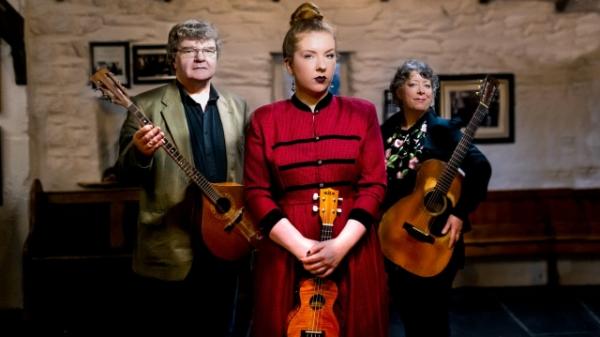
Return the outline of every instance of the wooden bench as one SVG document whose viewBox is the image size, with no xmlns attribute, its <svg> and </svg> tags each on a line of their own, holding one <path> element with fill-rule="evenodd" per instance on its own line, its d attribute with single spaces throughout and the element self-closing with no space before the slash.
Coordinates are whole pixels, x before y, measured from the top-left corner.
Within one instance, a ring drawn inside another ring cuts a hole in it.
<svg viewBox="0 0 600 337">
<path fill-rule="evenodd" d="M 23 251 L 23 284 L 25 317 L 40 335 L 66 334 L 83 335 L 107 322 L 115 322 L 128 315 L 128 299 L 132 283 L 131 256 L 134 242 L 140 189 L 122 187 L 100 188 L 89 188 L 67 191 L 44 191 L 40 180 L 34 180 L 30 192 L 30 227 Z"/>
<path fill-rule="evenodd" d="M 472 230 L 465 235 L 466 258 L 480 258 L 491 257 L 514 258 L 535 257 L 544 258 L 548 263 L 549 283 L 558 283 L 557 259 L 561 257 L 580 257 L 600 254 L 600 189 L 542 189 L 538 190 L 490 191 L 486 199 L 471 216 Z"/>
</svg>

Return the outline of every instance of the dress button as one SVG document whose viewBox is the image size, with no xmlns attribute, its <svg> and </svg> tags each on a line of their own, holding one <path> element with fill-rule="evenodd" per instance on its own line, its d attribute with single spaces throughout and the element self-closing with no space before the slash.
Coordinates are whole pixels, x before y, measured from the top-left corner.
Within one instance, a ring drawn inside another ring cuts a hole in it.
<svg viewBox="0 0 600 337">
<path fill-rule="evenodd" d="M 321 138 L 318 136 L 316 136 L 315 139 L 317 141 Z"/>
<path fill-rule="evenodd" d="M 324 183 L 320 183 L 319 186 L 321 188 L 325 187 L 324 186 Z"/>
<path fill-rule="evenodd" d="M 317 163 L 318 165 L 322 165 L 322 160 L 318 160 Z"/>
</svg>

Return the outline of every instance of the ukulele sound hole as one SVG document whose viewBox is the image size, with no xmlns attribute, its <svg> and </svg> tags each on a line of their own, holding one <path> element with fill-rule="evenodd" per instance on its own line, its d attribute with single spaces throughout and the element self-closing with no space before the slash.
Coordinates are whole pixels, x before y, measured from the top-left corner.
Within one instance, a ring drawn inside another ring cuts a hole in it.
<svg viewBox="0 0 600 337">
<path fill-rule="evenodd" d="M 310 303 L 310 305 L 311 309 L 315 310 L 319 310 L 323 308 L 325 304 L 325 298 L 323 295 L 319 294 L 316 294 L 312 296 L 309 303 Z"/>
<path fill-rule="evenodd" d="M 231 201 L 223 196 L 216 201 L 216 207 L 218 212 L 223 213 L 227 213 L 231 208 Z"/>
</svg>

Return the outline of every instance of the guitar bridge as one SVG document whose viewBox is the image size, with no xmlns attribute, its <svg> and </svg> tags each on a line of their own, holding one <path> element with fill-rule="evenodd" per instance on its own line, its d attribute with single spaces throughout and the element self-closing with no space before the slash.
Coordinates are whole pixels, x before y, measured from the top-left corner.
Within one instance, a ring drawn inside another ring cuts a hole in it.
<svg viewBox="0 0 600 337">
<path fill-rule="evenodd" d="M 419 241 L 432 244 L 435 242 L 435 237 L 428 233 L 424 232 L 420 229 L 408 223 L 404 223 L 403 228 L 414 238 Z"/>
</svg>

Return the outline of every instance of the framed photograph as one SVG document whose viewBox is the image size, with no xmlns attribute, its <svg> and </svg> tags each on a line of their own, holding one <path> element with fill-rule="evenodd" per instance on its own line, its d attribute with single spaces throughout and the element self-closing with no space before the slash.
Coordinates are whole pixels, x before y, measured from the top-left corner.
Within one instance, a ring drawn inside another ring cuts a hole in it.
<svg viewBox="0 0 600 337">
<path fill-rule="evenodd" d="M 166 45 L 133 45 L 133 82 L 136 84 L 145 84 L 164 83 L 175 79 L 175 73 L 172 66 L 167 59 Z"/>
<path fill-rule="evenodd" d="M 397 112 L 398 112 L 398 107 L 396 103 L 394 102 L 392 93 L 389 89 L 385 89 L 384 91 L 383 98 L 383 122 L 384 122 Z"/>
<path fill-rule="evenodd" d="M 2 160 L 3 155 L 1 151 L 0 152 L 0 206 L 3 205 L 3 197 L 4 193 L 3 182 Z M 2 131 L 0 128 L 0 151 L 2 148 Z"/>
<path fill-rule="evenodd" d="M 293 78 L 288 73 L 283 62 L 283 57 L 282 53 L 271 53 L 272 59 L 272 97 L 274 101 L 286 99 L 290 98 L 294 92 Z M 334 95 L 351 95 L 350 89 L 351 89 L 349 73 L 349 66 L 350 52 L 343 52 L 338 53 L 336 69 L 330 90 Z"/>
<path fill-rule="evenodd" d="M 129 42 L 90 42 L 90 52 L 91 68 L 92 74 L 102 68 L 108 68 L 124 86 L 128 88 L 131 86 L 130 75 L 130 65 Z"/>
<path fill-rule="evenodd" d="M 499 82 L 497 94 L 490 104 L 487 115 L 476 131 L 474 142 L 479 143 L 514 143 L 514 74 L 498 73 L 496 74 L 439 75 L 440 85 L 436 98 L 436 110 L 443 118 L 460 118 L 466 126 L 479 105 L 479 97 L 477 93 L 481 83 L 486 75 L 495 77 Z"/>
</svg>

